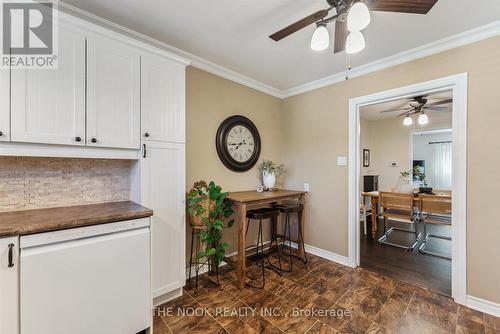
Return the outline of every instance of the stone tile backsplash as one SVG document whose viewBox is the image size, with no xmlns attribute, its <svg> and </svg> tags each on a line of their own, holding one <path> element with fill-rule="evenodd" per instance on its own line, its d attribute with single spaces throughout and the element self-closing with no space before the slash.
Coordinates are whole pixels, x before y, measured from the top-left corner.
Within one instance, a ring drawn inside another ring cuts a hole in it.
<svg viewBox="0 0 500 334">
<path fill-rule="evenodd" d="M 131 162 L 127 160 L 87 159 L 16 157 L 0 157 L 0 212 L 41 208 L 126 200 L 130 200 L 130 174 Z"/>
</svg>

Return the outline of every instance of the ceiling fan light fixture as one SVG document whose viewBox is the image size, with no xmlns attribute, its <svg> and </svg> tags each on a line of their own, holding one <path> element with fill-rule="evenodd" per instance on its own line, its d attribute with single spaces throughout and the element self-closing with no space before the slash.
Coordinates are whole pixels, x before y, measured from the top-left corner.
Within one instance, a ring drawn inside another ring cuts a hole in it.
<svg viewBox="0 0 500 334">
<path fill-rule="evenodd" d="M 429 123 L 429 121 L 428 116 L 424 113 L 423 113 L 418 117 L 418 121 L 419 125 L 425 125 Z"/>
<path fill-rule="evenodd" d="M 349 54 L 354 54 L 358 53 L 364 49 L 365 47 L 365 40 L 363 34 L 359 31 L 355 32 L 351 32 L 347 37 L 346 44 L 346 52 Z"/>
<path fill-rule="evenodd" d="M 329 33 L 325 23 L 321 23 L 319 24 L 318 24 L 316 29 L 312 37 L 310 46 L 312 50 L 317 51 L 321 51 L 326 50 L 329 46 L 330 42 Z"/>
<path fill-rule="evenodd" d="M 412 118 L 408 115 L 404 118 L 403 125 L 406 126 L 410 126 L 414 123 L 413 122 Z"/>
<path fill-rule="evenodd" d="M 371 20 L 370 12 L 367 6 L 362 2 L 356 2 L 349 11 L 347 19 L 347 27 L 350 32 L 358 32 L 362 30 L 368 26 Z"/>
</svg>

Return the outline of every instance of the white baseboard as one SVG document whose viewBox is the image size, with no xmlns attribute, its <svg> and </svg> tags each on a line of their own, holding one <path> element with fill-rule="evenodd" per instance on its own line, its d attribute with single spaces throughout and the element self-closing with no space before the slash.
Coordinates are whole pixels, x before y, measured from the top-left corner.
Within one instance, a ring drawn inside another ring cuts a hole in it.
<svg viewBox="0 0 500 334">
<path fill-rule="evenodd" d="M 165 294 L 154 298 L 153 301 L 153 308 L 155 308 L 165 303 L 178 297 L 182 296 L 183 292 L 183 288 L 181 287 L 169 292 Z"/>
<path fill-rule="evenodd" d="M 305 244 L 305 250 L 306 252 L 317 256 L 337 263 L 342 265 L 351 267 L 355 268 L 355 265 L 351 264 L 348 258 L 349 257 L 342 256 L 338 254 L 313 246 Z M 297 243 L 292 242 L 290 246 L 296 249 L 298 248 L 298 247 Z"/>
<path fill-rule="evenodd" d="M 466 302 L 468 307 L 484 313 L 485 313 L 498 317 L 500 317 L 500 304 L 496 303 L 476 297 L 468 295 L 467 297 L 467 301 Z"/>
</svg>

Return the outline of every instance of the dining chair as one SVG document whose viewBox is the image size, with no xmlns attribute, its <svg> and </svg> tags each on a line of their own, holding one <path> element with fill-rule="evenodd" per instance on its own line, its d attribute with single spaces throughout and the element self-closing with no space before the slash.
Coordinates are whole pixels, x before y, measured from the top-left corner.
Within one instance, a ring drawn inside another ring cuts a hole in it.
<svg viewBox="0 0 500 334">
<path fill-rule="evenodd" d="M 427 224 L 452 226 L 452 200 L 451 196 L 422 195 L 420 197 L 420 211 L 421 219 L 423 224 L 424 238 L 423 242 L 418 251 L 423 254 L 427 254 L 451 260 L 450 256 L 442 253 L 430 251 L 426 249 L 428 240 L 432 238 L 447 240 L 451 241 L 453 239 L 447 236 L 432 234 L 427 234 Z"/>
<path fill-rule="evenodd" d="M 385 192 L 380 192 L 380 205 L 382 213 L 384 228 L 384 235 L 378 239 L 378 243 L 402 248 L 410 251 L 414 249 L 420 239 L 421 235 L 418 230 L 418 217 L 414 208 L 414 193 Z M 394 242 L 388 240 L 389 235 L 395 231 L 414 234 L 415 238 L 410 245 L 405 245 Z M 413 225 L 413 229 L 406 229 L 394 227 L 387 229 L 388 221 L 391 221 Z"/>
<path fill-rule="evenodd" d="M 367 217 L 372 215 L 371 197 L 369 196 L 361 196 L 360 207 L 360 219 L 362 223 L 363 221 L 364 227 L 364 235 L 367 235 Z M 373 221 L 373 216 L 372 219 L 372 224 L 377 222 Z"/>
</svg>

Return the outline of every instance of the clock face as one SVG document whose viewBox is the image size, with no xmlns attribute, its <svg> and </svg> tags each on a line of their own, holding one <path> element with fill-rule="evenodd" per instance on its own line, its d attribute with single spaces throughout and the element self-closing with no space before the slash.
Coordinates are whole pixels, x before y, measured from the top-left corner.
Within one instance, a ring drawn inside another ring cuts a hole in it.
<svg viewBox="0 0 500 334">
<path fill-rule="evenodd" d="M 241 172 L 246 171 L 252 168 L 258 160 L 260 153 L 261 143 L 259 133 L 252 121 L 245 117 L 237 115 L 228 118 L 221 123 L 217 132 L 216 141 L 217 152 L 221 160 L 226 167 L 234 171 Z"/>
<path fill-rule="evenodd" d="M 228 133 L 228 137 L 226 141 L 226 147 L 231 157 L 238 162 L 241 163 L 245 162 L 251 159 L 253 154 L 255 150 L 255 141 L 254 137 L 252 133 L 248 128 L 243 125 L 237 125 L 232 127 Z"/>
</svg>

